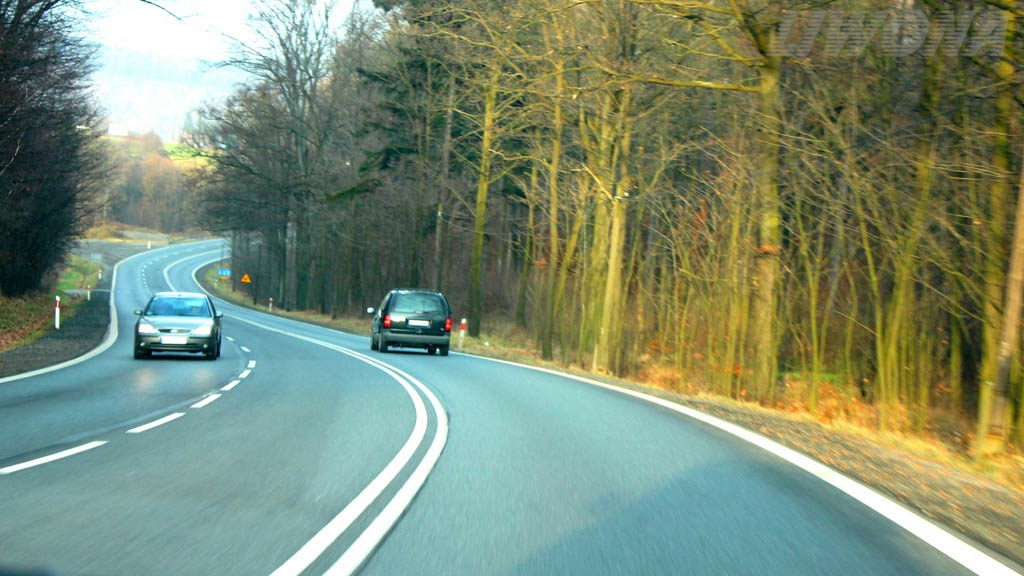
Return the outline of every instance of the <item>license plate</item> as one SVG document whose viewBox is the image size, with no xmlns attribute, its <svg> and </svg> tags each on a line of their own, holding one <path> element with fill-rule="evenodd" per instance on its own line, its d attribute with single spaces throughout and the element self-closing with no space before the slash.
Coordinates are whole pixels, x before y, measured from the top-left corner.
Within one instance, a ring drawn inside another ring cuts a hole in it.
<svg viewBox="0 0 1024 576">
<path fill-rule="evenodd" d="M 188 338 L 187 336 L 161 336 L 161 344 L 170 345 L 180 345 L 187 344 Z"/>
<path fill-rule="evenodd" d="M 425 327 L 430 327 L 430 322 L 426 320 L 408 320 L 407 322 L 409 326 Z"/>
</svg>

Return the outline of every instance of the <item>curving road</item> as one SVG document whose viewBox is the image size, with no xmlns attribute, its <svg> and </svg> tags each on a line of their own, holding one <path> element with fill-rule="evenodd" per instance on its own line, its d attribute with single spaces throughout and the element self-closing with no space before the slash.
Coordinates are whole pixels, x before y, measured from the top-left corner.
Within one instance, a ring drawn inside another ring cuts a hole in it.
<svg viewBox="0 0 1024 576">
<path fill-rule="evenodd" d="M 1013 574 L 987 554 L 797 455 L 754 445 L 758 438 L 682 414 L 678 409 L 553 373 L 457 354 L 444 358 L 417 353 L 370 353 L 368 336 L 353 336 L 224 304 L 224 355 L 216 362 L 177 356 L 137 362 L 131 358 L 132 309 L 141 307 L 152 290 L 197 289 L 192 271 L 220 255 L 220 242 L 210 241 L 149 251 L 121 262 L 116 273 L 117 334 L 99 354 L 69 367 L 27 378 L 0 380 L 0 573 L 107 574 L 420 574 L 561 573 L 588 574 Z"/>
</svg>

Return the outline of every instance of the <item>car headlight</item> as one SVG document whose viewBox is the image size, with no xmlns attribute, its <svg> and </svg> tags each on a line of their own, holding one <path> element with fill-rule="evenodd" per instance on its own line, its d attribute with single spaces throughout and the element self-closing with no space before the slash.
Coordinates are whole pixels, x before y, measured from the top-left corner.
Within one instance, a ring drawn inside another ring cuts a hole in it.
<svg viewBox="0 0 1024 576">
<path fill-rule="evenodd" d="M 138 325 L 138 334 L 156 334 L 158 331 L 153 325 L 146 322 L 140 322 Z"/>
<path fill-rule="evenodd" d="M 193 330 L 192 334 L 196 336 L 208 336 L 211 334 L 213 326 L 212 324 L 205 324 L 198 327 Z"/>
</svg>

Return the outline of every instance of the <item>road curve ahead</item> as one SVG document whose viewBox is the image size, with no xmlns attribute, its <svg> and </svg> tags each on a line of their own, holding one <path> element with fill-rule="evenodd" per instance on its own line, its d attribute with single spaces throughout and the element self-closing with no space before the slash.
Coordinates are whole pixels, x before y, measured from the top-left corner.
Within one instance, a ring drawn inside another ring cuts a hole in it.
<svg viewBox="0 0 1024 576">
<path fill-rule="evenodd" d="M 221 243 L 210 241 L 148 251 L 119 264 L 114 292 L 119 334 L 108 349 L 81 363 L 46 374 L 0 383 L 0 571 L 70 574 L 462 574 L 967 574 L 1001 566 L 954 559 L 829 483 L 733 435 L 660 405 L 562 376 L 463 355 L 444 358 L 417 352 L 371 353 L 367 336 L 353 336 L 220 303 L 225 316 L 223 357 L 215 362 L 173 356 L 138 362 L 131 358 L 132 310 L 141 306 L 151 291 L 197 289 L 192 271 L 220 255 Z"/>
</svg>

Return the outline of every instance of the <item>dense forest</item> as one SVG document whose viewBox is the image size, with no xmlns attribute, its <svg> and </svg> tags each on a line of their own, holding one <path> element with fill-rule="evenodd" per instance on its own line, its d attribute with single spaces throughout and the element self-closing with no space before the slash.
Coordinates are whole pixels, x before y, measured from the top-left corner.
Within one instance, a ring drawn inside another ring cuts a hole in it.
<svg viewBox="0 0 1024 576">
<path fill-rule="evenodd" d="M 120 137 L 107 136 L 104 140 L 106 152 L 113 166 L 117 167 L 108 176 L 106 193 L 102 200 L 103 212 L 101 221 L 142 227 L 167 233 L 178 233 L 194 228 L 196 223 L 197 190 L 206 165 L 191 148 L 178 145 L 166 145 L 155 133 L 131 134 Z"/>
<path fill-rule="evenodd" d="M 921 431 L 946 418 L 975 423 L 999 442 L 1024 446 L 1019 314 L 1022 270 L 1013 249 L 1021 184 L 1021 6 L 1000 0 L 968 1 L 807 3 L 766 0 L 396 0 L 359 4 L 345 20 L 313 0 L 265 0 L 252 21 L 262 44 L 240 46 L 229 64 L 251 73 L 252 79 L 223 104 L 207 108 L 195 137 L 210 167 L 201 193 L 205 226 L 232 237 L 234 265 L 254 274 L 254 298 L 335 315 L 355 314 L 398 285 L 443 289 L 476 336 L 485 321 L 513 321 L 531 334 L 542 357 L 610 374 L 633 375 L 654 364 L 672 369 L 677 385 L 796 410 L 866 413 L 871 424 L 885 430 Z"/>
</svg>

